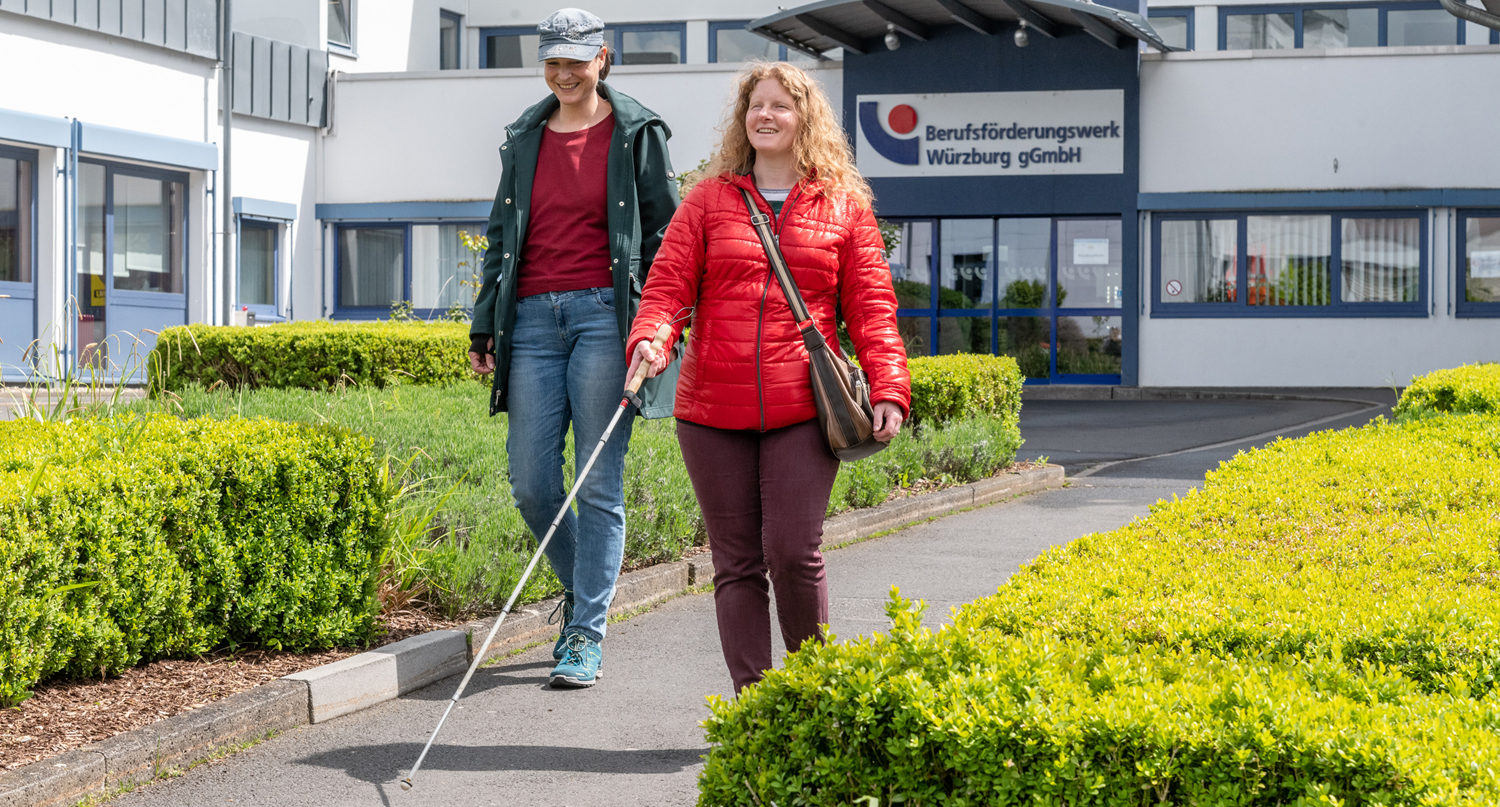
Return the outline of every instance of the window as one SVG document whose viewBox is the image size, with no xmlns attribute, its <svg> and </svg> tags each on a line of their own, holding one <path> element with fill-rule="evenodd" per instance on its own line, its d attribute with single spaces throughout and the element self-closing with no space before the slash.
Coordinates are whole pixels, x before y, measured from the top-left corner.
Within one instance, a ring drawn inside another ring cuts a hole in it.
<svg viewBox="0 0 1500 807">
<path fill-rule="evenodd" d="M 1353 47 L 1436 45 L 1464 45 L 1464 23 L 1444 10 L 1437 1 L 1420 0 L 1416 2 L 1293 6 L 1287 5 L 1252 7 L 1220 7 L 1220 49 L 1329 49 Z M 1152 10 L 1154 27 L 1157 12 Z"/>
<path fill-rule="evenodd" d="M 1153 316 L 1426 316 L 1425 217 L 1405 212 L 1292 213 L 1159 214 L 1156 218 L 1154 240 Z"/>
<path fill-rule="evenodd" d="M 439 70 L 445 70 L 462 69 L 462 43 L 463 33 L 462 16 L 453 12 L 442 10 L 440 14 L 440 33 Z"/>
<path fill-rule="evenodd" d="M 354 0 L 327 0 L 327 18 L 328 40 L 329 45 L 345 51 L 352 51 L 354 47 L 354 22 L 353 7 Z"/>
<path fill-rule="evenodd" d="M 1458 273 L 1456 313 L 1460 316 L 1500 316 L 1500 210 L 1476 212 L 1461 212 L 1458 218 Z"/>
<path fill-rule="evenodd" d="M 748 21 L 709 22 L 709 63 L 732 63 L 758 60 L 771 61 L 815 62 L 817 59 L 805 53 L 768 40 L 745 29 Z"/>
<path fill-rule="evenodd" d="M 680 64 L 685 62 L 686 23 L 654 23 L 613 26 L 606 27 L 603 32 L 605 43 L 611 50 L 613 64 Z M 535 67 L 540 40 L 535 27 L 485 28 L 481 30 L 481 68 L 508 68 Z"/>
<path fill-rule="evenodd" d="M 1149 23 L 1167 45 L 1175 49 L 1184 50 L 1194 50 L 1194 24 L 1192 8 L 1152 8 L 1149 12 Z"/>
<path fill-rule="evenodd" d="M 277 315 L 280 226 L 271 222 L 241 217 L 239 239 L 239 266 L 238 303 L 255 311 L 258 318 L 273 317 Z"/>
<path fill-rule="evenodd" d="M 487 28 L 481 29 L 480 68 L 511 68 L 534 67 L 538 65 L 537 56 L 541 40 L 534 25 L 530 27 Z"/>
<path fill-rule="evenodd" d="M 0 284 L 9 283 L 32 284 L 35 253 L 33 246 L 36 175 L 34 158 L 27 154 L 0 148 Z"/>
<path fill-rule="evenodd" d="M 488 226 L 484 222 L 347 224 L 337 227 L 338 307 L 345 316 L 378 316 L 389 312 L 394 304 L 409 303 L 420 316 L 438 316 L 457 304 L 466 308 L 471 304 L 483 255 L 472 255 L 465 246 L 459 232 L 482 236 Z"/>
<path fill-rule="evenodd" d="M 902 222 L 898 226 L 899 243 L 888 255 L 898 300 L 898 326 L 910 356 L 980 352 L 1014 357 L 1029 380 L 1119 383 L 1123 350 L 1121 305 L 1124 256 L 1121 220 L 1117 218 L 979 218 Z"/>
</svg>

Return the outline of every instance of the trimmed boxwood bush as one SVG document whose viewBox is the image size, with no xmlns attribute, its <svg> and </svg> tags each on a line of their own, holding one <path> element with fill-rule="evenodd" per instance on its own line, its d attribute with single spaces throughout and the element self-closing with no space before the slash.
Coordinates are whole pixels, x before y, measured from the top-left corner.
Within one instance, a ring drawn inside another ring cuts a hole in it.
<svg viewBox="0 0 1500 807">
<path fill-rule="evenodd" d="M 1024 378 L 1015 360 L 1008 356 L 994 356 L 970 354 L 912 358 L 908 363 L 912 384 L 911 420 L 917 423 L 927 422 L 940 423 L 955 419 L 988 415 L 1000 417 L 1011 424 L 1018 423 Z"/>
<path fill-rule="evenodd" d="M 148 358 L 148 378 L 154 391 L 178 391 L 193 383 L 208 387 L 221 383 L 236 388 L 294 388 L 327 389 L 343 383 L 381 387 L 399 383 L 442 384 L 472 377 L 468 364 L 469 324 L 448 322 L 347 322 L 306 321 L 251 328 L 192 325 L 164 329 Z"/>
<path fill-rule="evenodd" d="M 1455 413 L 1474 412 L 1500 414 L 1500 363 L 1485 363 L 1437 371 L 1418 378 L 1403 392 L 1395 411 L 1398 418 L 1419 417 L 1435 413 Z"/>
<path fill-rule="evenodd" d="M 1500 554 L 1500 418 L 1467 413 L 1321 433 L 1238 455 L 1183 499 L 1158 504 L 1147 519 L 1046 552 L 991 596 L 956 610 L 952 625 L 935 632 L 921 628 L 916 609 L 895 596 L 889 634 L 804 649 L 733 702 L 714 702 L 707 737 L 714 744 L 701 780 L 701 804 L 850 804 L 866 796 L 913 805 L 1088 804 L 1491 804 L 1500 799 Z"/>
<path fill-rule="evenodd" d="M 387 497 L 368 439 L 339 429 L 240 419 L 185 421 L 158 415 L 56 423 L 0 422 L 0 705 L 19 703 L 37 681 L 56 676 L 82 677 L 113 673 L 147 660 L 198 654 L 231 643 L 300 650 L 361 643 L 371 635 L 376 604 L 374 566 L 385 539 L 383 528 Z"/>
</svg>

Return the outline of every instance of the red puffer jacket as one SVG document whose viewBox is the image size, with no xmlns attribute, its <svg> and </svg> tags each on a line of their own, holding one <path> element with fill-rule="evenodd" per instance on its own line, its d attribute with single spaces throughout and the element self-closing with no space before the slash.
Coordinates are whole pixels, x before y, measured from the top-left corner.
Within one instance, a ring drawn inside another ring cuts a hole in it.
<svg viewBox="0 0 1500 807">
<path fill-rule="evenodd" d="M 692 329 L 680 375 L 674 413 L 677 418 L 714 428 L 767 430 L 804 422 L 817 416 L 809 378 L 808 355 L 787 302 L 750 220 L 739 189 L 748 188 L 762 213 L 773 212 L 747 175 L 701 180 L 675 214 L 654 261 L 627 344 L 628 352 L 687 307 L 693 307 Z M 890 401 L 909 411 L 910 383 L 905 351 L 896 323 L 897 302 L 878 227 L 872 213 L 851 202 L 837 202 L 823 194 L 817 181 L 802 181 L 793 191 L 772 224 L 791 272 L 821 333 L 837 346 L 836 315 L 841 308 L 861 364 L 870 378 L 873 402 Z M 680 335 L 684 322 L 674 326 L 673 341 Z"/>
</svg>

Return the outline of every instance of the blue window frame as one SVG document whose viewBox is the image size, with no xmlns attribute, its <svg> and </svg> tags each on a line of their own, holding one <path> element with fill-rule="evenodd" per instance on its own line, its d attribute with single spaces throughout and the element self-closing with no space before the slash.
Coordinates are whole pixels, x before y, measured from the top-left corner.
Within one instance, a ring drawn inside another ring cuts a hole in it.
<svg viewBox="0 0 1500 807">
<path fill-rule="evenodd" d="M 463 15 L 447 10 L 440 10 L 439 31 L 439 70 L 463 69 L 462 51 L 464 35 Z"/>
<path fill-rule="evenodd" d="M 1428 217 L 1423 212 L 1404 210 L 1331 211 L 1325 210 L 1179 212 L 1153 214 L 1151 316 L 1158 318 L 1293 317 L 1428 317 Z"/>
<path fill-rule="evenodd" d="M 898 326 L 910 356 L 975 352 L 1014 357 L 1030 383 L 1120 383 L 1123 327 L 1122 286 L 1125 266 L 1120 216 L 1079 216 L 1050 218 L 966 218 L 895 220 L 903 241 L 889 255 L 898 301 Z"/>
<path fill-rule="evenodd" d="M 756 58 L 768 60 L 787 61 L 789 56 L 788 48 L 784 45 L 779 45 L 750 32 L 746 28 L 750 20 L 740 21 L 710 21 L 709 26 L 708 62 L 712 63 L 749 61 Z M 765 52 L 751 55 L 745 51 L 761 49 Z M 799 52 L 793 52 L 800 59 L 812 59 Z M 744 58 L 748 54 L 752 58 Z"/>
<path fill-rule="evenodd" d="M 1457 218 L 1456 263 L 1456 297 L 1455 314 L 1460 317 L 1500 317 L 1500 209 L 1460 211 Z"/>
<path fill-rule="evenodd" d="M 38 318 L 36 289 L 38 228 L 37 205 L 39 186 L 37 151 L 0 146 L 0 377 L 26 377 L 25 366 L 40 363 L 41 357 L 29 349 L 36 336 Z"/>
<path fill-rule="evenodd" d="M 1194 9 L 1190 7 L 1183 8 L 1150 8 L 1149 13 L 1149 20 L 1168 45 L 1190 51 L 1195 49 L 1195 34 Z"/>
<path fill-rule="evenodd" d="M 255 313 L 257 320 L 278 320 L 282 295 L 280 290 L 283 273 L 282 254 L 283 222 L 241 215 L 239 219 L 238 258 L 238 286 L 236 300 L 240 306 Z"/>
<path fill-rule="evenodd" d="M 686 61 L 686 23 L 645 23 L 607 26 L 603 31 L 605 42 L 611 51 L 613 64 L 680 64 Z M 480 33 L 480 67 L 485 69 L 531 67 L 538 65 L 535 56 L 540 41 L 535 26 L 483 27 Z"/>
<path fill-rule="evenodd" d="M 342 319 L 373 319 L 388 316 L 395 305 L 409 304 L 414 315 L 426 319 L 438 317 L 457 305 L 468 308 L 476 287 L 472 285 L 480 268 L 458 239 L 459 230 L 482 236 L 487 228 L 487 222 L 467 220 L 344 222 L 335 226 L 334 264 L 335 268 L 334 317 Z"/>
<path fill-rule="evenodd" d="M 326 0 L 326 10 L 328 34 L 327 44 L 330 52 L 357 58 L 357 17 L 356 0 Z"/>
<path fill-rule="evenodd" d="M 1437 0 L 1419 0 L 1415 2 L 1379 3 L 1348 3 L 1303 5 L 1219 6 L 1218 49 L 1282 49 L 1465 44 L 1465 23 L 1444 10 Z"/>
<path fill-rule="evenodd" d="M 538 63 L 535 57 L 539 43 L 539 36 L 535 26 L 512 26 L 508 27 L 488 27 L 480 29 L 479 67 L 485 69 L 535 67 Z"/>
</svg>

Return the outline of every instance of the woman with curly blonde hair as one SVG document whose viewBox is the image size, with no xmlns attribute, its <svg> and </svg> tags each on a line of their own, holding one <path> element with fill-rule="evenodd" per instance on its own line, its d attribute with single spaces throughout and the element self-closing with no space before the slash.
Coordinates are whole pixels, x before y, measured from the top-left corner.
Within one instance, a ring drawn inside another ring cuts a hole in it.
<svg viewBox="0 0 1500 807">
<path fill-rule="evenodd" d="M 789 651 L 820 635 L 820 625 L 828 623 L 828 595 L 820 547 L 823 519 L 839 464 L 819 426 L 810 382 L 808 354 L 789 305 L 751 221 L 750 205 L 769 219 L 795 283 L 819 332 L 834 346 L 841 313 L 870 382 L 877 439 L 888 441 L 896 435 L 909 410 L 910 381 L 895 316 L 897 305 L 868 186 L 855 168 L 846 138 L 823 91 L 804 71 L 788 63 L 753 64 L 738 76 L 735 95 L 710 166 L 675 215 L 657 255 L 627 344 L 631 374 L 644 361 L 652 374 L 665 368 L 671 345 L 653 350 L 651 339 L 659 326 L 674 322 L 674 340 L 684 327 L 675 314 L 692 307 L 691 330 L 674 406 L 680 445 L 706 524 L 713 555 L 716 609 L 722 648 L 736 691 L 757 682 L 772 664 L 768 590 L 774 585 L 781 634 Z"/>
</svg>

